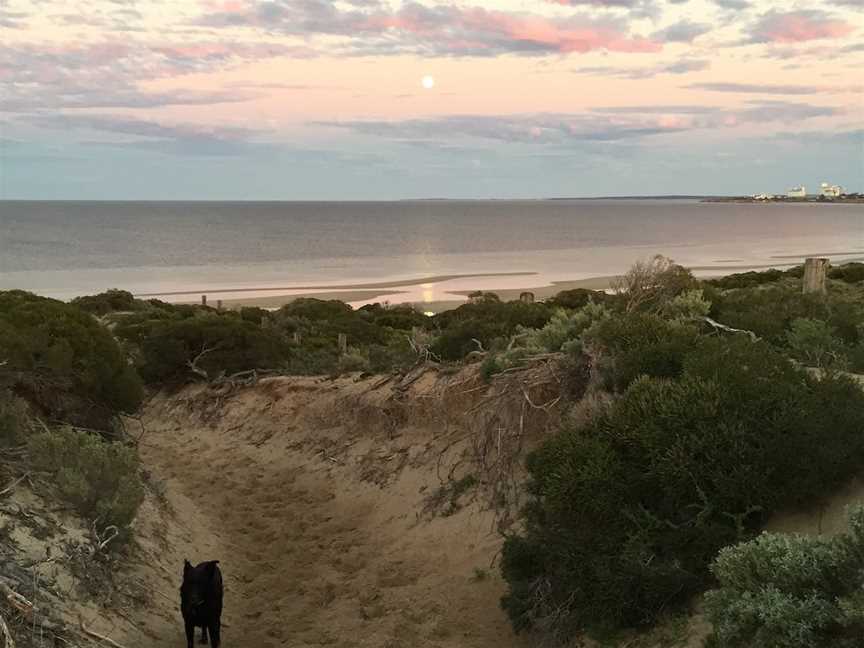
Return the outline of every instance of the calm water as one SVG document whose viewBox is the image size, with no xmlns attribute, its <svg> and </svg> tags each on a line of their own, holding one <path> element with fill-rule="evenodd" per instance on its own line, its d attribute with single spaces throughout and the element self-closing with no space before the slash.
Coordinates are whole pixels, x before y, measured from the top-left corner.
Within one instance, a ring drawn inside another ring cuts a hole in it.
<svg viewBox="0 0 864 648">
<path fill-rule="evenodd" d="M 806 254 L 828 254 L 836 261 L 864 257 L 864 205 L 711 204 L 692 201 L 579 201 L 456 201 L 365 203 L 166 203 L 0 202 L 0 289 L 16 287 L 64 298 L 117 286 L 137 293 L 184 290 L 203 293 L 208 289 L 377 282 L 458 273 L 537 272 L 522 281 L 527 285 L 619 272 L 638 258 L 662 252 L 685 264 L 705 267 L 780 265 L 797 262 Z M 519 286 L 511 277 L 505 285 Z"/>
</svg>

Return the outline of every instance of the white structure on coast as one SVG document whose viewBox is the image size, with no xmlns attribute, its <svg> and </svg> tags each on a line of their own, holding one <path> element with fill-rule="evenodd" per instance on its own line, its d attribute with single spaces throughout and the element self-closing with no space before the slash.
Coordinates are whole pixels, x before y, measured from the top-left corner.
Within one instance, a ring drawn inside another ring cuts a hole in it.
<svg viewBox="0 0 864 648">
<path fill-rule="evenodd" d="M 826 182 L 822 182 L 820 188 L 820 195 L 824 197 L 830 198 L 834 198 L 839 197 L 843 194 L 843 188 L 838 185 L 831 185 Z"/>
<path fill-rule="evenodd" d="M 804 185 L 794 187 L 788 190 L 786 194 L 788 198 L 806 198 L 807 195 L 806 188 Z"/>
</svg>

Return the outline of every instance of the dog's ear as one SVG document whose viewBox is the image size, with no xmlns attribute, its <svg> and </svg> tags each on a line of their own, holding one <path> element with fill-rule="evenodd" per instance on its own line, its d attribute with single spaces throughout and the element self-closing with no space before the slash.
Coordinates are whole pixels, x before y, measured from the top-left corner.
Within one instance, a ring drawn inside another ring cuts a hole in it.
<svg viewBox="0 0 864 648">
<path fill-rule="evenodd" d="M 191 563 L 190 563 L 187 558 L 185 561 L 184 559 L 183 576 L 185 580 L 186 576 L 193 570 Z"/>
<path fill-rule="evenodd" d="M 207 569 L 208 573 L 212 574 L 215 570 L 217 565 L 219 564 L 219 560 L 215 560 L 213 561 L 209 561 L 207 564 Z"/>
</svg>

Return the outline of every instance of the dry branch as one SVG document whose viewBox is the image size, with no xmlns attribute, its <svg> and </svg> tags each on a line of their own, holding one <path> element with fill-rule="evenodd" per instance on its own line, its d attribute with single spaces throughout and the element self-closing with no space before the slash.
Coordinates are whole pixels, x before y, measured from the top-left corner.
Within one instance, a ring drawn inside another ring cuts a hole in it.
<svg viewBox="0 0 864 648">
<path fill-rule="evenodd" d="M 126 648 L 121 644 L 120 644 L 106 636 L 97 633 L 87 628 L 84 622 L 83 617 L 79 615 L 79 624 L 82 631 L 88 636 L 98 640 L 116 648 Z"/>
<path fill-rule="evenodd" d="M 2 634 L 4 642 L 3 648 L 15 648 L 15 643 L 13 638 L 5 621 L 2 615 L 0 615 L 0 634 Z"/>
<path fill-rule="evenodd" d="M 33 604 L 25 598 L 16 592 L 4 581 L 0 579 L 0 592 L 5 598 L 8 604 L 13 608 L 21 613 L 28 621 L 32 620 L 34 608 Z"/>
<path fill-rule="evenodd" d="M 20 483 L 25 480 L 29 478 L 29 473 L 26 473 L 20 477 L 16 479 L 0 492 L 0 497 L 1 497 L 9 493 Z"/>
<path fill-rule="evenodd" d="M 733 328 L 715 321 L 709 317 L 705 317 L 702 319 L 716 330 L 720 330 L 733 333 L 743 333 L 749 335 L 754 342 L 759 340 L 758 336 L 754 332 L 747 330 Z"/>
</svg>

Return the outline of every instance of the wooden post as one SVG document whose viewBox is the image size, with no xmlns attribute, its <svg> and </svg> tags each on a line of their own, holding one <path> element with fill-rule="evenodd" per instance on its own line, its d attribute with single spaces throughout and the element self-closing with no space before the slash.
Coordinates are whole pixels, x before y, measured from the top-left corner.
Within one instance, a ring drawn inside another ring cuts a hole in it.
<svg viewBox="0 0 864 648">
<path fill-rule="evenodd" d="M 825 258 L 806 258 L 804 266 L 803 289 L 804 294 L 814 293 L 825 294 L 827 291 L 827 273 L 829 266 L 829 259 Z"/>
<path fill-rule="evenodd" d="M 345 354 L 347 351 L 347 335 L 343 333 L 338 333 L 338 346 L 340 354 Z"/>
<path fill-rule="evenodd" d="M 223 306 L 223 302 L 220 298 L 216 303 L 217 310 L 222 310 Z"/>
<path fill-rule="evenodd" d="M 207 295 L 205 294 L 203 295 L 201 295 L 201 305 L 206 307 L 207 305 Z"/>
<path fill-rule="evenodd" d="M 534 293 L 525 291 L 521 293 L 519 298 L 521 302 L 528 304 L 534 303 L 535 297 Z"/>
</svg>

